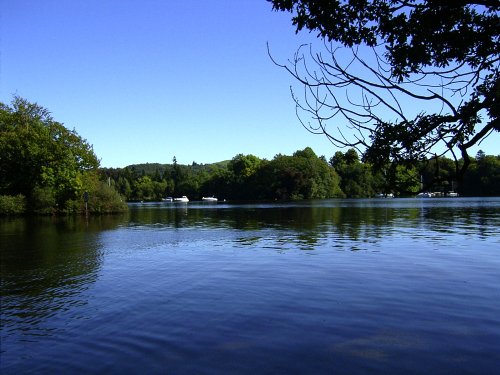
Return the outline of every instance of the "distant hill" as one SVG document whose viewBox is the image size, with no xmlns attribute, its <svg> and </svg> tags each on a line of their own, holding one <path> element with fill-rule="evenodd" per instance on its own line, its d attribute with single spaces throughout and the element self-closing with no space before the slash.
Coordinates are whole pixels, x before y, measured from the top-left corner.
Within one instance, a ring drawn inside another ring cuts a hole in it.
<svg viewBox="0 0 500 375">
<path fill-rule="evenodd" d="M 137 177 L 145 175 L 152 176 L 158 173 L 162 177 L 165 173 L 170 173 L 173 169 L 174 164 L 150 163 L 141 163 L 137 164 L 133 164 L 122 168 L 101 168 L 102 171 L 111 175 L 114 175 L 124 170 L 128 169 L 133 176 Z M 220 162 L 205 164 L 199 164 L 194 162 L 188 165 L 184 164 L 178 164 L 179 167 L 183 169 L 188 169 L 194 173 L 207 172 L 213 171 L 215 169 L 226 169 L 230 160 L 220 161 Z"/>
</svg>

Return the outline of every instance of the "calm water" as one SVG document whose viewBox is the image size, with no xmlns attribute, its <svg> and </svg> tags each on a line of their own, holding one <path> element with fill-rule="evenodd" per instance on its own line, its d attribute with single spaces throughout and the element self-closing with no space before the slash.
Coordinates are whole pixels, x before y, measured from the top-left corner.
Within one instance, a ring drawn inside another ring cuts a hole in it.
<svg viewBox="0 0 500 375">
<path fill-rule="evenodd" d="M 1 373 L 6 374 L 114 373 L 175 374 L 365 374 L 382 373 L 426 374 L 443 373 L 498 374 L 500 361 L 500 199 L 457 199 L 434 199 L 334 200 L 287 204 L 234 205 L 190 203 L 186 205 L 151 204 L 133 205 L 127 215 L 95 218 L 64 218 L 4 219 L 0 221 L 1 289 Z"/>
</svg>

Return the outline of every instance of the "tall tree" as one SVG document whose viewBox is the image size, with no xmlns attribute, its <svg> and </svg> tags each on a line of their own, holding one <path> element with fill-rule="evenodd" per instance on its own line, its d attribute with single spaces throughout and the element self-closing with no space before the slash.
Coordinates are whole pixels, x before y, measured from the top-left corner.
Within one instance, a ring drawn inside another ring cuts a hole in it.
<svg viewBox="0 0 500 375">
<path fill-rule="evenodd" d="M 60 123 L 54 121 L 48 110 L 35 103 L 31 103 L 21 97 L 15 97 L 11 107 L 0 103 L 0 194 L 22 194 L 32 200 L 43 195 L 43 199 L 62 206 L 67 200 L 74 198 L 85 188 L 82 177 L 84 172 L 97 169 L 99 162 L 90 144 L 78 135 L 75 130 L 69 130 Z"/>
<path fill-rule="evenodd" d="M 305 98 L 293 95 L 302 124 L 311 132 L 325 134 L 335 145 L 356 148 L 364 153 L 364 159 L 381 166 L 389 161 L 420 160 L 434 153 L 451 154 L 456 162 L 456 173 L 461 176 L 470 164 L 469 149 L 493 133 L 500 131 L 500 86 L 499 81 L 500 25 L 498 0 L 456 1 L 432 0 L 269 0 L 275 10 L 291 12 L 297 31 L 308 29 L 317 33 L 324 41 L 324 50 L 318 52 L 311 46 L 301 46 L 288 64 L 275 63 L 285 69 L 305 87 Z M 304 120 L 304 115 L 313 119 L 313 125 Z M 336 128 L 329 127 L 333 118 Z M 414 108 L 427 108 L 419 112 Z"/>
<path fill-rule="evenodd" d="M 114 212 L 126 210 L 126 205 L 118 193 L 106 183 L 100 181 L 98 171 L 99 161 L 90 144 L 73 130 L 69 130 L 63 125 L 52 118 L 49 111 L 41 106 L 16 96 L 10 106 L 0 103 L 0 195 L 7 196 L 25 197 L 28 206 L 21 209 L 18 213 L 29 211 L 38 213 L 75 212 L 82 212 L 87 209 L 91 212 Z M 85 206 L 83 197 L 84 192 L 89 201 Z"/>
<path fill-rule="evenodd" d="M 268 163 L 264 164 L 264 170 L 259 174 L 265 178 L 267 183 L 263 189 L 267 195 L 265 198 L 270 199 L 282 199 L 286 200 L 309 199 L 320 199 L 337 197 L 341 197 L 342 193 L 339 186 L 339 177 L 333 168 L 317 156 L 311 148 L 308 147 L 303 150 L 296 151 L 292 156 L 276 155 L 273 160 Z"/>
<path fill-rule="evenodd" d="M 500 155 L 495 156 L 486 154 L 480 150 L 472 162 L 471 167 L 465 176 L 463 182 L 459 188 L 460 194 L 472 196 L 500 196 Z"/>
<path fill-rule="evenodd" d="M 335 170 L 341 178 L 340 183 L 341 190 L 349 198 L 361 198 L 374 196 L 379 187 L 374 180 L 370 165 L 360 162 L 358 153 L 353 149 L 351 148 L 344 154 L 338 150 L 330 159 L 330 164 Z"/>
</svg>

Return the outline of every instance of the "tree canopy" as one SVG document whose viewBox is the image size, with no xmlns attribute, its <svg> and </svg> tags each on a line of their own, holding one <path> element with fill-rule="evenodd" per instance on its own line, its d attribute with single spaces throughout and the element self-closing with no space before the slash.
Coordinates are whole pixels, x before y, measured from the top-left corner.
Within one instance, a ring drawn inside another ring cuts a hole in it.
<svg viewBox="0 0 500 375">
<path fill-rule="evenodd" d="M 310 46 L 301 46 L 291 61 L 285 64 L 275 63 L 285 69 L 304 86 L 304 97 L 300 98 L 293 92 L 300 120 L 309 131 L 325 134 L 335 145 L 353 147 L 363 152 L 364 159 L 380 166 L 390 161 L 405 160 L 421 160 L 434 154 L 451 154 L 456 162 L 456 173 L 461 176 L 470 164 L 469 149 L 491 134 L 500 131 L 499 108 L 500 86 L 499 82 L 500 36 L 499 2 L 495 0 L 471 1 L 409 0 L 269 0 L 275 10 L 291 12 L 293 23 L 298 31 L 305 29 L 316 32 L 324 42 L 324 51 L 317 52 Z M 312 124 L 304 120 L 304 116 L 314 119 Z M 414 108 L 426 108 L 419 111 Z"/>
<path fill-rule="evenodd" d="M 54 120 L 46 108 L 19 97 L 14 97 L 11 107 L 0 102 L 0 194 L 7 196 L 21 195 L 27 199 L 28 210 L 47 213 L 57 211 L 79 211 L 78 203 L 84 191 L 97 192 L 101 189 L 97 173 L 99 161 L 90 144 L 74 130 L 69 130 L 62 124 Z M 119 200 L 113 193 L 100 191 L 108 202 L 113 202 L 109 197 Z M 94 199 L 97 194 L 92 194 L 92 202 L 101 207 L 101 203 Z"/>
<path fill-rule="evenodd" d="M 471 160 L 470 168 L 466 171 L 463 181 L 459 182 L 455 177 L 453 160 L 445 157 L 437 157 L 419 162 L 414 165 L 403 163 L 390 163 L 380 170 L 374 170 L 371 164 L 361 160 L 356 150 L 352 148 L 345 151 L 337 151 L 328 161 L 323 157 L 318 157 L 309 146 L 290 155 L 277 154 L 272 160 L 261 159 L 254 155 L 238 154 L 230 160 L 212 164 L 137 164 L 123 168 L 102 170 L 103 174 L 110 177 L 111 183 L 127 200 L 134 201 L 143 200 L 159 201 L 166 196 L 188 195 L 189 199 L 195 201 L 208 196 L 215 196 L 222 200 L 238 201 L 261 200 L 265 201 L 335 198 L 367 198 L 389 193 L 402 197 L 411 197 L 422 191 L 429 191 L 446 195 L 451 192 L 457 192 L 461 195 L 474 196 L 500 196 L 500 156 L 487 155 L 481 152 Z"/>
</svg>

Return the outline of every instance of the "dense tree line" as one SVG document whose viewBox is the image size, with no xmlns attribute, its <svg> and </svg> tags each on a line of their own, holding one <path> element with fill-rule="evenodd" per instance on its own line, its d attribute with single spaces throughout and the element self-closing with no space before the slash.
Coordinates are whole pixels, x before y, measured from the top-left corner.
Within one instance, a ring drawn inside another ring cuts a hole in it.
<svg viewBox="0 0 500 375">
<path fill-rule="evenodd" d="M 354 148 L 336 152 L 328 161 L 308 147 L 291 155 L 278 154 L 270 161 L 256 156 L 239 154 L 230 160 L 212 164 L 179 165 L 174 157 L 171 164 L 143 164 L 115 169 L 99 168 L 99 162 L 90 144 L 74 131 L 69 130 L 53 119 L 45 108 L 16 96 L 10 107 L 0 102 L 0 214 L 33 213 L 79 213 L 85 210 L 84 196 L 88 197 L 87 206 L 91 212 L 115 212 L 126 210 L 125 201 L 158 201 L 165 197 L 188 196 L 192 201 L 208 195 L 228 200 L 286 200 L 340 198 L 362 198 L 391 193 L 397 196 L 413 196 L 420 191 L 457 192 L 465 196 L 500 196 L 500 156 L 491 156 L 479 151 L 461 180 L 457 180 L 456 161 L 440 156 L 415 162 L 411 160 L 388 163 L 381 168 L 373 168 L 370 163 L 362 161 Z"/>
<path fill-rule="evenodd" d="M 445 195 L 451 192 L 457 192 L 463 196 L 500 196 L 500 155 L 496 156 L 486 155 L 480 150 L 474 159 L 469 160 L 470 164 L 462 179 L 457 178 L 457 169 L 455 161 L 446 157 L 438 156 L 415 163 L 397 163 L 387 164 L 383 169 L 373 168 L 369 164 L 361 162 L 357 153 L 353 148 L 344 153 L 338 152 L 330 159 L 330 163 L 338 173 L 341 178 L 341 188 L 347 197 L 370 197 L 380 193 L 385 194 L 392 193 L 397 196 L 413 196 L 422 191 L 439 192 Z M 460 159 L 458 163 L 464 163 Z"/>
<path fill-rule="evenodd" d="M 75 130 L 69 130 L 62 124 L 52 118 L 48 110 L 35 103 L 31 103 L 24 99 L 15 96 L 11 106 L 0 103 L 0 214 L 11 214 L 29 212 L 46 214 L 53 213 L 76 213 L 85 211 L 84 193 L 88 197 L 87 209 L 92 212 L 112 212 L 126 210 L 126 205 L 122 198 L 111 188 L 99 179 L 99 162 L 90 144 L 78 135 Z"/>
<path fill-rule="evenodd" d="M 432 158 L 436 152 L 453 158 L 460 180 L 473 160 L 470 150 L 500 131 L 499 106 L 500 2 L 491 0 L 475 1 L 399 0 L 268 0 L 276 11 L 289 13 L 297 32 L 307 30 L 318 36 L 320 43 L 300 46 L 292 57 L 281 63 L 270 54 L 275 64 L 290 74 L 300 89 L 292 89 L 298 117 L 304 127 L 311 132 L 326 135 L 331 142 L 338 146 L 355 148 L 363 152 L 363 160 L 367 160 L 383 169 L 388 162 L 404 163 Z"/>
<path fill-rule="evenodd" d="M 319 157 L 309 147 L 290 156 L 278 154 L 271 160 L 261 159 L 253 155 L 239 154 L 229 161 L 206 165 L 194 163 L 190 165 L 179 165 L 174 157 L 173 163 L 168 165 L 155 164 L 135 165 L 120 169 L 106 169 L 101 172 L 110 179 L 113 186 L 129 200 L 159 200 L 163 197 L 185 195 L 193 199 L 200 199 L 204 196 L 216 196 L 222 199 L 235 200 L 276 200 L 333 198 L 343 196 L 339 183 L 340 179 L 337 173 L 324 159 Z"/>
<path fill-rule="evenodd" d="M 421 191 L 428 191 L 444 193 L 457 192 L 465 196 L 500 196 L 500 156 L 488 156 L 481 152 L 473 159 L 464 179 L 459 182 L 456 178 L 456 167 L 454 161 L 445 157 L 437 157 L 414 164 L 405 163 L 389 164 L 383 169 L 375 169 L 368 163 L 362 162 L 357 152 L 353 149 L 349 149 L 345 152 L 338 151 L 328 161 L 322 156 L 318 157 L 309 147 L 290 156 L 278 154 L 271 160 L 261 159 L 253 155 L 238 154 L 231 160 L 213 164 L 178 165 L 174 157 L 173 164 L 141 164 L 119 169 L 103 169 L 102 173 L 121 194 L 131 201 L 154 200 L 158 201 L 165 197 L 186 195 L 194 201 L 204 196 L 216 196 L 220 199 L 235 200 L 284 200 L 338 198 L 342 197 L 355 198 L 366 198 L 389 193 L 403 197 L 414 196 Z"/>
</svg>

